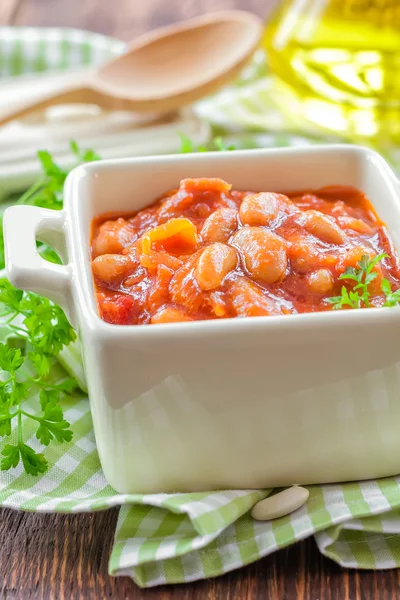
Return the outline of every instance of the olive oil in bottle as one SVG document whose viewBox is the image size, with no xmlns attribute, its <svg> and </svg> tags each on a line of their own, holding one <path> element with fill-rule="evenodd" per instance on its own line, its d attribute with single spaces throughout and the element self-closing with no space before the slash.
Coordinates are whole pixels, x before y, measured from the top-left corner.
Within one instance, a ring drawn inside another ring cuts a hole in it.
<svg viewBox="0 0 400 600">
<path fill-rule="evenodd" d="M 281 107 L 290 117 L 347 137 L 360 140 L 376 139 L 400 142 L 400 0 L 283 0 L 267 24 L 264 39 L 264 44 L 272 72 L 276 75 L 276 84 L 279 88 Z"/>
</svg>

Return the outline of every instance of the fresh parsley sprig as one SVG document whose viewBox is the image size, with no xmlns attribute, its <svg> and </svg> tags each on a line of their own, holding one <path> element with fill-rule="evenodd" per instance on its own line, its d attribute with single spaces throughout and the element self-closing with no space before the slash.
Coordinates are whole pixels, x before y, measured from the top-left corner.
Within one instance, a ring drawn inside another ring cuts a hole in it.
<svg viewBox="0 0 400 600">
<path fill-rule="evenodd" d="M 73 439 L 69 424 L 65 419 L 60 402 L 62 398 L 71 395 L 78 386 L 74 378 L 67 377 L 59 383 L 51 380 L 51 368 L 55 363 L 57 354 L 66 346 L 76 339 L 76 334 L 61 308 L 47 299 L 32 293 L 26 293 L 16 289 L 5 279 L 0 279 L 0 329 L 6 341 L 0 344 L 0 438 L 10 436 L 12 432 L 12 423 L 16 421 L 17 439 L 3 447 L 0 468 L 6 470 L 16 467 L 21 461 L 26 472 L 33 475 L 45 472 L 48 466 L 44 455 L 30 447 L 24 440 L 24 419 L 37 424 L 36 437 L 42 445 L 47 446 L 53 441 L 64 442 Z M 38 155 L 44 174 L 17 200 L 16 204 L 25 204 L 58 210 L 63 207 L 63 186 L 69 171 L 56 164 L 49 152 L 41 150 Z M 93 150 L 81 150 L 75 141 L 69 145 L 75 158 L 75 165 L 100 159 Z M 59 262 L 57 254 L 45 244 L 38 244 L 40 253 L 48 260 Z M 36 392 L 40 401 L 40 410 L 33 412 L 26 403 Z M 0 268 L 4 268 L 3 226 L 0 218 Z"/>
<path fill-rule="evenodd" d="M 345 272 L 339 278 L 339 280 L 345 280 L 354 282 L 355 284 L 353 288 L 349 290 L 343 285 L 340 296 L 328 298 L 326 302 L 333 305 L 332 308 L 336 310 L 346 308 L 353 308 L 370 307 L 370 302 L 371 294 L 369 286 L 375 280 L 378 275 L 377 271 L 374 271 L 375 266 L 382 260 L 388 257 L 387 253 L 382 253 L 372 258 L 367 255 L 363 255 L 356 267 L 348 267 Z M 390 282 L 384 277 L 381 284 L 381 290 L 386 298 L 384 306 L 397 306 L 400 302 L 400 289 L 392 293 Z"/>
<path fill-rule="evenodd" d="M 71 394 L 77 387 L 76 380 L 67 377 L 61 382 L 53 383 L 49 375 L 55 356 L 63 347 L 76 339 L 76 335 L 61 309 L 50 301 L 30 293 L 25 293 L 15 288 L 5 279 L 0 279 L 0 298 L 2 327 L 8 330 L 11 340 L 20 339 L 23 343 L 22 348 L 12 347 L 7 343 L 0 343 L 0 367 L 2 371 L 2 379 L 0 383 L 0 437 L 10 436 L 12 420 L 17 419 L 17 443 L 5 445 L 2 451 L 1 470 L 7 470 L 18 465 L 21 460 L 27 474 L 36 475 L 47 470 L 47 462 L 43 455 L 30 447 L 23 441 L 23 416 L 37 423 L 36 437 L 45 447 L 53 440 L 60 442 L 72 440 L 72 434 L 59 402 L 62 397 Z M 35 392 L 39 393 L 41 410 L 39 414 L 33 413 L 24 408 L 23 403 Z"/>
</svg>

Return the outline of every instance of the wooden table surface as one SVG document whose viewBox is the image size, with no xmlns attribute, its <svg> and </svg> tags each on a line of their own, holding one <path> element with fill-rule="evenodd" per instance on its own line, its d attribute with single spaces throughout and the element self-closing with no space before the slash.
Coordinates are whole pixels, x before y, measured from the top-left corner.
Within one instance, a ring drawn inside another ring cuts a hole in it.
<svg viewBox="0 0 400 600">
<path fill-rule="evenodd" d="M 344 570 L 320 555 L 312 539 L 266 558 L 252 565 L 216 579 L 178 586 L 141 590 L 128 578 L 110 578 L 106 570 L 117 517 L 116 509 L 91 515 L 40 515 L 1 510 L 0 526 L 0 598 L 13 599 L 78 599 L 131 598 L 135 600 L 253 600 L 282 599 L 317 600 L 390 600 L 400 597 L 400 570 L 381 572 L 360 572 Z M 129 40 L 152 28 L 217 9 L 243 8 L 265 17 L 275 2 L 270 0 L 0 0 L 0 25 L 60 26 L 85 28 Z"/>
</svg>

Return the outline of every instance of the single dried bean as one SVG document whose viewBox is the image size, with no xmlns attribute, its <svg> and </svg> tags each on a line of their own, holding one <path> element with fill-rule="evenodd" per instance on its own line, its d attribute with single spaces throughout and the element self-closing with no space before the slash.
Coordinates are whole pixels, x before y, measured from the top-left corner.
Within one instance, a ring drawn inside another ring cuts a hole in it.
<svg viewBox="0 0 400 600">
<path fill-rule="evenodd" d="M 307 502 L 309 495 L 309 491 L 305 488 L 298 486 L 293 486 L 266 498 L 257 503 L 253 508 L 250 515 L 256 520 L 265 521 L 279 518 L 287 515 L 297 510 Z"/>
</svg>

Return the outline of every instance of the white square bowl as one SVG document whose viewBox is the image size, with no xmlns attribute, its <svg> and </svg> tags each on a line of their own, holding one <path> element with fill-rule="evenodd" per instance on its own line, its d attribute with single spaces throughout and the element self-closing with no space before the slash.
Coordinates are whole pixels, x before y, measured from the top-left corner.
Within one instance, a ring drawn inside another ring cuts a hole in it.
<svg viewBox="0 0 400 600">
<path fill-rule="evenodd" d="M 387 226 L 396 246 L 400 247 L 399 184 L 386 162 L 372 150 L 354 146 L 339 145 L 292 149 L 276 149 L 180 155 L 97 162 L 76 168 L 66 182 L 64 211 L 58 212 L 23 206 L 8 208 L 4 220 L 8 277 L 18 287 L 46 295 L 63 306 L 81 336 L 97 445 L 104 472 L 111 485 L 120 493 L 190 491 L 224 488 L 253 488 L 372 478 L 400 473 L 400 401 L 398 393 L 400 381 L 400 308 L 388 308 L 158 325 L 122 326 L 104 323 L 97 314 L 90 263 L 90 222 L 98 213 L 140 210 L 187 177 L 222 177 L 239 190 L 288 191 L 317 188 L 328 185 L 353 185 L 366 194 Z M 38 256 L 35 239 L 50 242 L 65 258 L 65 266 L 51 265 Z"/>
</svg>

